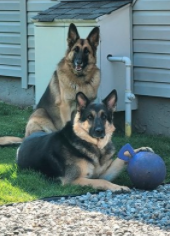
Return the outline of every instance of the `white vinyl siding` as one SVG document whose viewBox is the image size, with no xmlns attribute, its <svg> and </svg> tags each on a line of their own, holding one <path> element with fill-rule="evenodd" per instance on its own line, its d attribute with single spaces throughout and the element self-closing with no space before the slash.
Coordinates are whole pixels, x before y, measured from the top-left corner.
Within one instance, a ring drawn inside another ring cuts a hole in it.
<svg viewBox="0 0 170 236">
<path fill-rule="evenodd" d="M 20 40 L 21 42 L 20 25 L 20 4 L 19 0 L 6 0 L 2 1 L 2 0 L 0 2 L 0 75 L 17 77 L 21 77 L 21 47 Z"/>
<path fill-rule="evenodd" d="M 133 59 L 134 69 L 134 92 L 139 95 L 157 96 L 164 97 L 170 97 L 170 0 L 138 0 L 133 7 L 133 51 L 134 55 Z"/>
<path fill-rule="evenodd" d="M 28 78 L 29 84 L 35 84 L 35 54 L 34 35 L 34 25 L 32 22 L 32 17 L 38 14 L 38 12 L 45 10 L 54 5 L 58 3 L 55 2 L 50 0 L 27 0 L 27 19 L 28 33 L 27 31 L 28 37 Z"/>
<path fill-rule="evenodd" d="M 28 78 L 29 84 L 35 84 L 35 55 L 34 36 L 34 25 L 32 22 L 32 17 L 37 15 L 39 13 L 37 12 L 43 11 L 56 4 L 57 4 L 56 2 L 49 0 L 38 0 L 40 1 L 34 0 L 27 0 L 27 13 L 28 31 Z"/>
<path fill-rule="evenodd" d="M 45 10 L 55 4 L 55 2 L 50 0 L 6 0 L 0 0 L 0 76 L 2 76 L 22 78 L 22 87 L 27 89 L 27 85 L 35 85 L 35 63 L 34 40 L 34 25 L 31 20 L 32 17 L 38 14 L 38 12 Z"/>
</svg>

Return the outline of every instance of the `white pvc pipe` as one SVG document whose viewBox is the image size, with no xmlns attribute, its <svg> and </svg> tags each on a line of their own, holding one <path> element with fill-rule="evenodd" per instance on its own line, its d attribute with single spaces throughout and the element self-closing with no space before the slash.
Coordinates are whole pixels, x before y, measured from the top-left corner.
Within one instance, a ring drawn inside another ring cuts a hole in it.
<svg viewBox="0 0 170 236">
<path fill-rule="evenodd" d="M 114 62 L 121 62 L 125 63 L 125 65 L 129 66 L 133 66 L 132 65 L 130 58 L 126 57 L 113 57 L 112 55 L 108 55 L 107 58 L 109 61 Z"/>
<path fill-rule="evenodd" d="M 132 93 L 131 88 L 131 68 L 132 64 L 130 58 L 126 57 L 113 57 L 112 55 L 108 55 L 107 58 L 109 61 L 114 62 L 123 62 L 125 64 L 126 68 L 126 77 L 125 94 L 125 135 L 128 137 L 130 137 L 132 132 L 131 121 L 132 121 L 131 110 L 131 101 L 135 99 L 135 95 Z"/>
</svg>

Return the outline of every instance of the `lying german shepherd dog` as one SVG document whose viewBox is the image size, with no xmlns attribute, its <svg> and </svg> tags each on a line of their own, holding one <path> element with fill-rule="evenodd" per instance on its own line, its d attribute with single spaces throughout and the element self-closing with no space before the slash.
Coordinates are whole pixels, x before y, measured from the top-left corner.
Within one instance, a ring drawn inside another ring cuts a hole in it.
<svg viewBox="0 0 170 236">
<path fill-rule="evenodd" d="M 77 107 L 77 111 L 73 119 L 68 122 L 64 128 L 58 131 L 48 134 L 41 132 L 37 132 L 32 134 L 23 141 L 17 152 L 17 162 L 19 167 L 23 169 L 30 168 L 41 172 L 49 177 L 57 177 L 61 179 L 62 184 L 75 184 L 84 186 L 89 185 L 96 189 L 108 190 L 108 189 L 114 192 L 123 190 L 125 191 L 129 191 L 128 187 L 118 185 L 111 183 L 116 176 L 118 175 L 125 165 L 124 161 L 118 158 L 114 160 L 112 158 L 115 152 L 115 148 L 111 140 L 112 135 L 115 129 L 113 122 L 113 113 L 117 98 L 117 94 L 114 89 L 100 104 L 91 103 L 87 97 L 83 93 L 79 92 L 76 97 Z M 148 148 L 140 148 L 135 151 L 146 150 L 152 151 Z"/>
<path fill-rule="evenodd" d="M 87 96 L 90 101 L 92 101 L 96 98 L 98 89 L 100 82 L 100 74 L 99 70 L 96 65 L 96 53 L 97 47 L 99 43 L 99 28 L 95 26 L 86 39 L 81 39 L 79 35 L 76 27 L 74 24 L 70 24 L 67 37 L 68 47 L 65 57 L 59 62 L 57 70 L 55 71 L 51 80 L 46 90 L 42 96 L 36 108 L 36 109 L 30 117 L 26 128 L 25 137 L 36 131 L 44 131 L 48 133 L 61 129 L 71 118 L 72 112 L 76 109 L 76 105 L 75 98 L 77 93 L 81 91 Z M 0 145 L 8 145 L 22 142 L 22 138 L 12 137 L 0 137 Z"/>
</svg>

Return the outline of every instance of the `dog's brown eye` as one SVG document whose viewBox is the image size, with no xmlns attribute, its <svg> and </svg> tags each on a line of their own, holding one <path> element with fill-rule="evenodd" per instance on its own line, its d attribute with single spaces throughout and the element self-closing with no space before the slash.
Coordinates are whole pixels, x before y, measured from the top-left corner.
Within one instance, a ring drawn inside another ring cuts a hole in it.
<svg viewBox="0 0 170 236">
<path fill-rule="evenodd" d="M 89 51 L 86 47 L 84 50 L 85 55 L 86 54 L 90 53 L 89 52 Z"/>
<path fill-rule="evenodd" d="M 90 115 L 87 117 L 89 120 L 93 120 L 93 117 L 94 116 Z"/>
<path fill-rule="evenodd" d="M 79 47 L 78 46 L 74 48 L 75 53 L 76 52 L 79 52 Z"/>
</svg>

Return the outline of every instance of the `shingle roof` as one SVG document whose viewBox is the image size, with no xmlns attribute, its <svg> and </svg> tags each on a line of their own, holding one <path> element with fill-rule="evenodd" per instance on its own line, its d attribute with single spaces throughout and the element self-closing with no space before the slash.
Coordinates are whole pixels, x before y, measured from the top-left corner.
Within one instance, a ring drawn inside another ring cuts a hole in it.
<svg viewBox="0 0 170 236">
<path fill-rule="evenodd" d="M 127 4 L 132 2 L 132 0 L 109 0 L 111 1 L 103 0 L 88 0 L 78 1 L 76 0 L 72 1 L 68 0 L 66 1 L 62 1 L 46 10 L 41 12 L 32 19 L 37 21 L 44 22 L 51 22 L 55 20 L 64 19 L 78 19 L 87 20 L 85 19 L 93 20 L 103 15 L 108 14 Z"/>
</svg>

